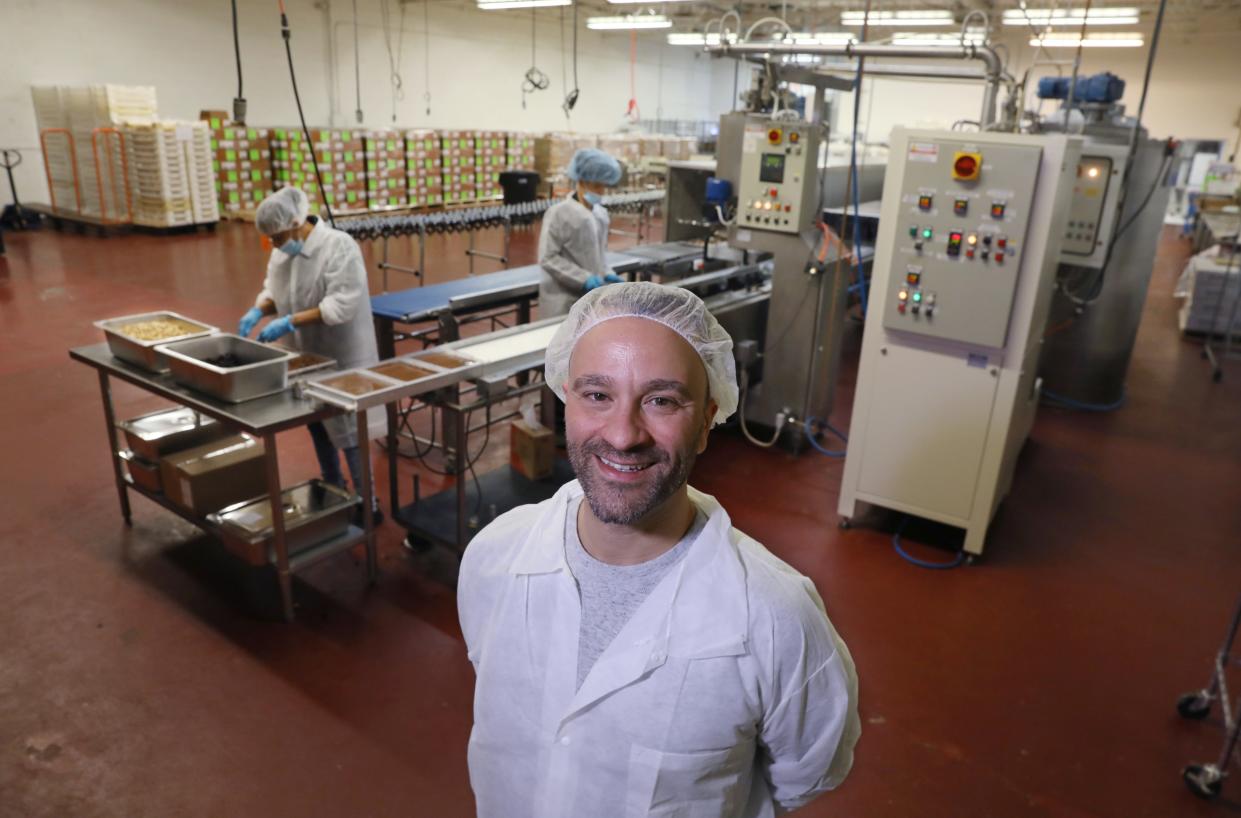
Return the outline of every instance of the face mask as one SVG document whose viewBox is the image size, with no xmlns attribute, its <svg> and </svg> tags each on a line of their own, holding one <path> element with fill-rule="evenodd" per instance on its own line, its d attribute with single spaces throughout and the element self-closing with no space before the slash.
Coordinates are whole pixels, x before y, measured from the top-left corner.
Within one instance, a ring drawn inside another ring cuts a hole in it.
<svg viewBox="0 0 1241 818">
<path fill-rule="evenodd" d="M 583 192 L 583 198 L 585 202 L 593 207 L 599 205 L 602 200 L 602 195 L 588 191 Z"/>
<path fill-rule="evenodd" d="M 305 243 L 300 239 L 295 239 L 284 242 L 278 249 L 290 256 L 295 256 L 301 253 Z"/>
</svg>

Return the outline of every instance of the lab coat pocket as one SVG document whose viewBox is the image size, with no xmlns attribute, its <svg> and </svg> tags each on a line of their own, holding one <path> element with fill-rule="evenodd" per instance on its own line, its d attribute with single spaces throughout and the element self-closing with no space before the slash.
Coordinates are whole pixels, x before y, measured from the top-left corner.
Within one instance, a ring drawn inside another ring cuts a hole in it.
<svg viewBox="0 0 1241 818">
<path fill-rule="evenodd" d="M 743 747 L 714 751 L 687 753 L 664 752 L 632 744 L 630 753 L 628 798 L 626 806 L 626 818 L 645 816 L 652 818 L 720 818 L 735 814 L 740 806 L 738 800 L 746 754 Z"/>
</svg>

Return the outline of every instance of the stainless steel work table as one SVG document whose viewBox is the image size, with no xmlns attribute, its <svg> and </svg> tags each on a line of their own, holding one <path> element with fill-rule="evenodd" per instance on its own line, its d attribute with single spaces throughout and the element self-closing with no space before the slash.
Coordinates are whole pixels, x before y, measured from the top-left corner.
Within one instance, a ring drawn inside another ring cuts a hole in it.
<svg viewBox="0 0 1241 818">
<path fill-rule="evenodd" d="M 291 388 L 281 393 L 234 404 L 216 400 L 176 383 L 167 373 L 153 373 L 114 357 L 106 343 L 70 349 L 70 357 L 97 370 L 107 430 L 107 439 L 121 512 L 126 525 L 132 525 L 128 491 L 135 491 L 217 537 L 218 526 L 173 504 L 162 495 L 136 485 L 125 472 L 119 456 L 110 381 L 112 377 L 213 418 L 230 429 L 251 434 L 263 441 L 267 489 L 272 508 L 274 565 L 278 575 L 284 618 L 290 622 L 294 617 L 291 574 L 361 543 L 366 547 L 368 578 L 373 582 L 377 577 L 377 560 L 373 517 L 372 480 L 365 412 L 357 415 L 358 439 L 367 449 L 362 458 L 362 484 L 361 488 L 364 528 L 351 525 L 344 534 L 289 554 L 285 535 L 276 439 L 278 433 L 344 413 L 342 409 L 315 400 L 298 397 Z"/>
</svg>

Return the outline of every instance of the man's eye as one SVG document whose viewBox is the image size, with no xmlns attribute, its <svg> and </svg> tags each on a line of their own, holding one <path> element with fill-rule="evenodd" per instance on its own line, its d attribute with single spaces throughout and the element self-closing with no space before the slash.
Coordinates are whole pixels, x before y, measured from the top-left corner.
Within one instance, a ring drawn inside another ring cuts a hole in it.
<svg viewBox="0 0 1241 818">
<path fill-rule="evenodd" d="M 653 396 L 649 402 L 657 408 L 673 408 L 680 405 L 674 399 L 663 396 Z"/>
<path fill-rule="evenodd" d="M 588 401 L 593 402 L 600 402 L 605 401 L 609 398 L 606 394 L 599 392 L 590 392 L 584 393 L 583 397 Z"/>
</svg>

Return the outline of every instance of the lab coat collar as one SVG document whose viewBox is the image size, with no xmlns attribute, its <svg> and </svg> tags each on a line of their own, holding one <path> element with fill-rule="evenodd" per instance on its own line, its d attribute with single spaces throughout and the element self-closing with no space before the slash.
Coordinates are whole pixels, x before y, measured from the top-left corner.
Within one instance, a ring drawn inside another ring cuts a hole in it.
<svg viewBox="0 0 1241 818">
<path fill-rule="evenodd" d="M 708 517 L 706 525 L 681 562 L 655 588 L 598 659 L 560 717 L 561 725 L 612 693 L 635 682 L 666 663 L 669 658 L 698 659 L 746 654 L 749 614 L 743 567 L 737 549 L 737 536 L 725 511 L 714 498 L 690 488 L 690 498 Z M 579 482 L 573 480 L 558 491 L 530 529 L 510 570 L 512 574 L 534 576 L 563 572 L 566 578 L 571 576 L 564 553 L 564 534 L 570 501 L 583 495 Z"/>
<path fill-rule="evenodd" d="M 305 240 L 303 247 L 299 255 L 308 258 L 313 258 L 317 251 L 322 248 L 323 244 L 327 239 L 327 231 L 328 229 L 322 219 L 316 218 L 311 232 Z"/>
</svg>

